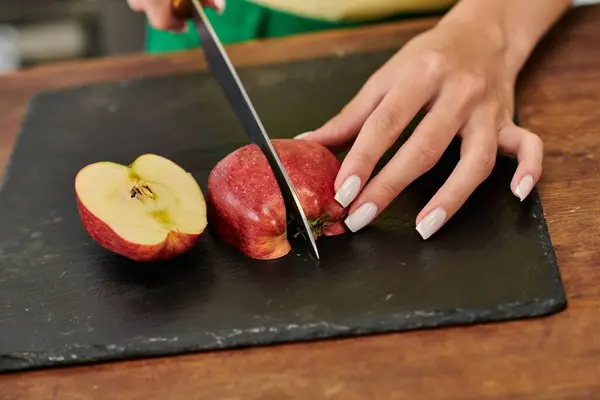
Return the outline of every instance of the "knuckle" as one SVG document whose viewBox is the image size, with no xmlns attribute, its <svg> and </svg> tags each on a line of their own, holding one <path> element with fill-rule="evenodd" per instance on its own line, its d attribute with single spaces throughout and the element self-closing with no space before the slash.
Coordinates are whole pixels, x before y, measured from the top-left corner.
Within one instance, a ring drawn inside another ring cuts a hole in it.
<svg viewBox="0 0 600 400">
<path fill-rule="evenodd" d="M 356 165 L 362 166 L 364 169 L 365 165 L 366 167 L 370 167 L 375 164 L 375 160 L 373 156 L 370 154 L 364 151 L 359 151 L 352 155 L 355 161 Z"/>
<path fill-rule="evenodd" d="M 475 159 L 475 164 L 483 176 L 484 179 L 490 175 L 494 168 L 496 164 L 497 158 L 497 154 L 495 150 L 492 146 L 482 146 L 482 148 L 478 151 L 474 153 Z"/>
<path fill-rule="evenodd" d="M 480 163 L 483 172 L 484 172 L 486 177 L 490 175 L 494 168 L 496 163 L 497 158 L 496 156 L 496 152 L 490 151 L 488 151 L 481 154 Z"/>
<path fill-rule="evenodd" d="M 537 135 L 533 133 L 529 132 L 529 136 L 528 140 L 533 144 L 531 145 L 540 151 L 543 152 L 544 148 L 544 144 L 542 138 Z"/>
<path fill-rule="evenodd" d="M 393 135 L 396 131 L 401 129 L 402 124 L 402 120 L 400 115 L 398 111 L 392 108 L 388 107 L 384 107 L 376 114 L 370 122 L 372 123 L 372 127 L 378 135 Z"/>
<path fill-rule="evenodd" d="M 486 78 L 482 75 L 475 73 L 463 73 L 459 79 L 459 83 L 465 93 L 474 98 L 480 98 L 484 97 L 487 92 L 488 88 L 488 84 Z"/>
<path fill-rule="evenodd" d="M 418 162 L 423 169 L 427 171 L 434 167 L 441 155 L 438 150 L 436 145 L 432 140 L 428 139 L 429 140 L 424 140 L 417 146 L 418 158 Z"/>
<path fill-rule="evenodd" d="M 378 198 L 387 201 L 395 198 L 399 193 L 401 189 L 396 183 L 387 180 L 383 180 L 378 184 L 377 189 L 377 194 Z"/>
<path fill-rule="evenodd" d="M 447 56 L 443 53 L 437 50 L 429 50 L 422 55 L 420 68 L 424 71 L 426 75 L 436 77 L 440 76 L 447 70 L 448 66 L 448 61 Z"/>
<path fill-rule="evenodd" d="M 376 90 L 379 91 L 386 79 L 385 72 L 383 69 L 376 70 L 372 75 L 370 75 L 361 88 L 362 91 Z"/>
</svg>

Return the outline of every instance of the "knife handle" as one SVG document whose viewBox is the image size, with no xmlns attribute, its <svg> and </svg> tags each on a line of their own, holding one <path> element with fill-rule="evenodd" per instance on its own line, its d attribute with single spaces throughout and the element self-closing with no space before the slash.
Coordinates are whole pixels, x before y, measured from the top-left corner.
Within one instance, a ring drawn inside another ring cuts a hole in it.
<svg viewBox="0 0 600 400">
<path fill-rule="evenodd" d="M 184 20 L 193 18 L 193 7 L 192 3 L 188 0 L 171 0 L 171 8 L 174 15 L 179 19 Z"/>
</svg>

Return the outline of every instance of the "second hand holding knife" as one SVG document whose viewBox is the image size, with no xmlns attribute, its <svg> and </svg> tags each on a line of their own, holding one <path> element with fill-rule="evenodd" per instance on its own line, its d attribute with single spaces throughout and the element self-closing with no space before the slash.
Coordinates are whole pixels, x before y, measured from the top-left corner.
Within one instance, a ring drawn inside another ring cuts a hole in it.
<svg viewBox="0 0 600 400">
<path fill-rule="evenodd" d="M 318 249 L 308 221 L 303 210 L 297 193 L 274 148 L 247 94 L 245 89 L 204 11 L 203 7 L 199 0 L 172 0 L 172 8 L 175 15 L 182 19 L 192 19 L 197 32 L 209 66 L 214 76 L 243 126 L 245 131 L 251 142 L 259 146 L 266 157 L 277 181 L 282 194 L 285 205 L 288 222 L 294 223 L 296 229 L 300 234 L 299 236 L 309 241 L 315 256 L 319 259 Z"/>
</svg>

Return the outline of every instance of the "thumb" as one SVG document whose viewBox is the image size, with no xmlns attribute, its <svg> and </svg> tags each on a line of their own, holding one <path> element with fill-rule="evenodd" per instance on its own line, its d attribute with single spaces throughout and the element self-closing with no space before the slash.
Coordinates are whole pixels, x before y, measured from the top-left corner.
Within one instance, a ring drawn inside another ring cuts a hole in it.
<svg viewBox="0 0 600 400">
<path fill-rule="evenodd" d="M 344 149 L 351 143 L 361 130 L 363 125 L 369 116 L 376 108 L 384 97 L 385 93 L 378 81 L 372 77 L 361 89 L 351 101 L 336 115 L 322 126 L 315 130 L 303 133 L 294 138 L 298 139 L 313 140 L 334 151 L 338 151 Z"/>
</svg>

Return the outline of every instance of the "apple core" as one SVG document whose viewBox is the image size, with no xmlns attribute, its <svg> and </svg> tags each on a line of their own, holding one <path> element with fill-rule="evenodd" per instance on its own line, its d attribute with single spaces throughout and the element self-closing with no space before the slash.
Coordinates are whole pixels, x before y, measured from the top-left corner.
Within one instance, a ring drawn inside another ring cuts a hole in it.
<svg viewBox="0 0 600 400">
<path fill-rule="evenodd" d="M 136 159 L 130 166 L 109 162 L 98 162 L 87 166 L 80 170 L 75 181 L 80 216 L 85 228 L 92 237 L 105 248 L 133 259 L 148 261 L 170 258 L 189 250 L 206 228 L 206 203 L 202 192 L 192 175 L 176 164 L 166 158 L 151 154 L 145 154 Z"/>
</svg>

